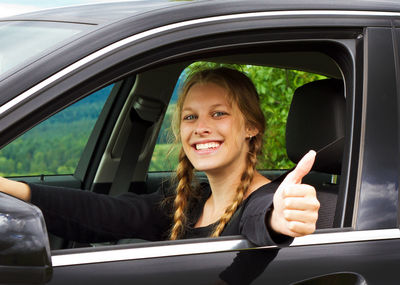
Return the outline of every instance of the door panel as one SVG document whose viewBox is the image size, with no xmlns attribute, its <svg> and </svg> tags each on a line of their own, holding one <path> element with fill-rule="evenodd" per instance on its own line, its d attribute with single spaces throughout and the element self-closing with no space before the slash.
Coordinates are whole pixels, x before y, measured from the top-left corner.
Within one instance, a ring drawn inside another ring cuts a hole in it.
<svg viewBox="0 0 400 285">
<path fill-rule="evenodd" d="M 72 266 L 55 267 L 52 281 L 48 284 L 115 284 L 117 279 L 119 284 L 242 284 L 322 284 L 321 281 L 326 281 L 330 284 L 397 284 L 396 266 L 400 261 L 397 253 L 400 249 L 400 240 L 385 240 L 383 241 L 357 242 L 293 247 L 279 249 L 271 248 L 204 254 L 187 255 L 172 257 L 155 258 L 118 262 L 113 262 Z M 346 283 L 336 283 L 342 280 Z"/>
</svg>

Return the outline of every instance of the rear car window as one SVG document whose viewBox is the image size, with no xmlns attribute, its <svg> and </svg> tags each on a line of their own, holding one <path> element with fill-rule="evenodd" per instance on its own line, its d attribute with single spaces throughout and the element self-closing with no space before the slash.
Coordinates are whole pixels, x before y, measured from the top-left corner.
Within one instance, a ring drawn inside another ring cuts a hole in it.
<svg viewBox="0 0 400 285">
<path fill-rule="evenodd" d="M 49 175 L 72 174 L 74 173 L 84 148 L 102 109 L 113 88 L 114 84 L 111 84 L 81 100 L 72 105 L 41 123 L 2 149 L 0 151 L 0 175 L 9 177 L 22 176 Z"/>
</svg>

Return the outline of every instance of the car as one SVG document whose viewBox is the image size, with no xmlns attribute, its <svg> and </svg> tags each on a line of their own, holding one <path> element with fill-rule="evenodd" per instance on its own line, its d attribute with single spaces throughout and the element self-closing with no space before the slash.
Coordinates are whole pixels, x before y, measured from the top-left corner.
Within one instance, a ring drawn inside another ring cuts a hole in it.
<svg viewBox="0 0 400 285">
<path fill-rule="evenodd" d="M 242 236 L 231 236 L 170 241 L 121 240 L 104 243 L 79 243 L 48 233 L 42 213 L 34 206 L 4 194 L 0 195 L 0 283 L 49 284 L 371 284 L 399 284 L 398 267 L 400 260 L 399 199 L 399 144 L 400 4 L 396 1 L 289 1 L 252 0 L 240 1 L 171 1 L 158 0 L 92 4 L 46 10 L 0 19 L 0 173 L 10 179 L 55 186 L 62 186 L 109 195 L 116 195 L 129 191 L 141 194 L 153 192 L 169 180 L 174 167 L 174 150 L 168 160 L 168 135 L 169 121 L 179 87 L 187 74 L 198 66 L 227 66 L 238 68 L 255 80 L 268 121 L 265 153 L 259 169 L 267 177 L 275 179 L 292 167 L 306 150 L 312 148 L 318 151 L 315 169 L 303 180 L 316 188 L 321 207 L 316 233 L 294 239 L 290 246 L 256 246 Z M 200 171 L 197 175 L 200 182 L 207 179 Z"/>
</svg>

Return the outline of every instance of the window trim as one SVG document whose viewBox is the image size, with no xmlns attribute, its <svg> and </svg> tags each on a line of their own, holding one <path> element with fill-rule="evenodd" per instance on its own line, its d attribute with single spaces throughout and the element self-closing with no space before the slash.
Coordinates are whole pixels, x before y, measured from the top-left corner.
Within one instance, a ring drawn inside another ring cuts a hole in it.
<svg viewBox="0 0 400 285">
<path fill-rule="evenodd" d="M 243 249 L 255 248 L 250 242 L 242 237 L 233 237 L 233 239 L 227 240 L 222 238 L 214 239 L 196 239 L 195 241 L 185 240 L 181 242 L 156 242 L 149 245 L 147 242 L 143 247 L 140 243 L 134 248 L 121 248 L 121 246 L 109 246 L 100 248 L 94 251 L 90 248 L 79 252 L 67 253 L 72 250 L 60 250 L 53 252 L 52 261 L 52 266 L 57 267 L 98 263 L 133 260 L 136 260 L 184 255 L 202 254 L 232 251 Z M 400 229 L 395 229 L 370 230 L 360 231 L 349 231 L 329 233 L 317 233 L 302 237 L 295 238 L 293 242 L 289 247 L 299 247 L 303 246 L 333 244 L 356 242 L 377 241 L 393 239 L 400 239 Z M 265 246 L 257 248 L 262 249 L 275 248 L 278 246 Z"/>
</svg>

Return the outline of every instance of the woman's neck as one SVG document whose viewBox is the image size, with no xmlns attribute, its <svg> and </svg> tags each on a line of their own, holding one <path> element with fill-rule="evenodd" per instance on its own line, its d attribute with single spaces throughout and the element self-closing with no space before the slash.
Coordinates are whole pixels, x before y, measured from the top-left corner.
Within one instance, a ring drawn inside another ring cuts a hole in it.
<svg viewBox="0 0 400 285">
<path fill-rule="evenodd" d="M 243 171 L 243 169 L 238 168 L 229 172 L 221 173 L 206 173 L 211 189 L 212 194 L 211 197 L 217 201 L 229 201 L 229 203 L 233 201 L 236 195 L 236 190 L 240 183 L 241 178 Z M 262 175 L 257 171 L 255 169 L 254 173 L 253 178 L 245 195 L 244 199 L 261 186 L 270 182 L 270 180 Z"/>
<path fill-rule="evenodd" d="M 241 173 L 238 174 L 236 169 L 236 171 L 222 173 L 217 171 L 210 172 L 206 172 L 207 177 L 210 185 L 211 191 L 211 196 L 207 200 L 204 205 L 202 213 L 199 218 L 194 227 L 202 227 L 207 226 L 214 223 L 218 221 L 224 213 L 226 208 L 231 204 L 235 196 L 236 189 L 240 182 L 240 177 Z"/>
<path fill-rule="evenodd" d="M 207 174 L 208 179 L 212 193 L 209 200 L 211 200 L 214 207 L 218 209 L 225 209 L 227 205 L 229 205 L 234 199 L 236 192 L 237 187 L 239 186 L 240 182 L 241 173 L 235 173 L 236 171 L 232 172 L 221 175 L 213 175 Z"/>
</svg>

